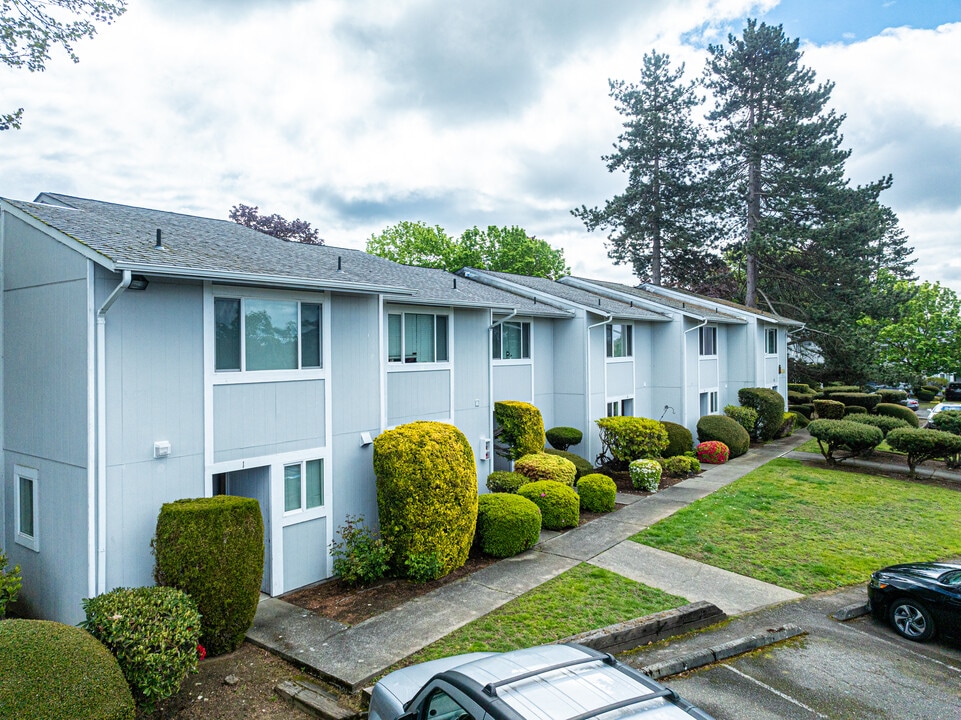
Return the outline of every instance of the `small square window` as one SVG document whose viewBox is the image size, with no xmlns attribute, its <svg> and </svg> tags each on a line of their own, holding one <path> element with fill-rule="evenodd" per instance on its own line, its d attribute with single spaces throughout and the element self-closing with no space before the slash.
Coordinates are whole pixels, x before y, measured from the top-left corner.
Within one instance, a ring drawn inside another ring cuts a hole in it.
<svg viewBox="0 0 961 720">
<path fill-rule="evenodd" d="M 774 328 L 770 328 L 766 330 L 765 337 L 765 348 L 766 354 L 772 355 L 777 354 L 778 350 L 777 345 L 777 330 Z"/>
<path fill-rule="evenodd" d="M 631 357 L 633 353 L 632 342 L 632 324 L 611 324 L 606 326 L 606 355 L 610 358 L 616 358 Z"/>
<path fill-rule="evenodd" d="M 323 459 L 316 459 L 284 466 L 284 513 L 290 513 L 322 507 L 324 503 L 324 492 Z"/>
<path fill-rule="evenodd" d="M 699 327 L 699 355 L 704 356 L 717 356 L 717 327 L 709 325 Z"/>
<path fill-rule="evenodd" d="M 14 488 L 15 494 L 15 542 L 39 553 L 38 486 L 38 470 L 16 465 L 14 469 L 16 480 Z"/>
</svg>

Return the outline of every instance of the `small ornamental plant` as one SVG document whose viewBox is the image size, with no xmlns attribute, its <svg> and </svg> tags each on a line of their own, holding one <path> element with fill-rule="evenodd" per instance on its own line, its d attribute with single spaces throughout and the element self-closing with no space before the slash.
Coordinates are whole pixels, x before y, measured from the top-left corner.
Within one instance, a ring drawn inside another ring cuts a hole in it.
<svg viewBox="0 0 961 720">
<path fill-rule="evenodd" d="M 696 449 L 697 458 L 700 463 L 715 464 L 722 464 L 727 462 L 730 455 L 729 448 L 723 443 L 719 441 L 707 441 L 699 444 Z"/>
<path fill-rule="evenodd" d="M 16 602 L 22 583 L 19 566 L 8 567 L 8 559 L 2 549 L 0 549 L 0 619 L 4 619 L 7 603 Z"/>
<path fill-rule="evenodd" d="M 366 585 L 380 579 L 389 569 L 392 552 L 389 546 L 368 527 L 364 523 L 364 517 L 360 515 L 355 517 L 348 514 L 345 519 L 345 524 L 337 530 L 342 540 L 332 542 L 330 547 L 334 572 L 348 585 Z"/>
<path fill-rule="evenodd" d="M 662 467 L 656 460 L 644 459 L 639 459 L 631 462 L 629 466 L 629 472 L 633 487 L 637 490 L 653 493 L 657 491 L 660 481 L 662 473 Z"/>
</svg>

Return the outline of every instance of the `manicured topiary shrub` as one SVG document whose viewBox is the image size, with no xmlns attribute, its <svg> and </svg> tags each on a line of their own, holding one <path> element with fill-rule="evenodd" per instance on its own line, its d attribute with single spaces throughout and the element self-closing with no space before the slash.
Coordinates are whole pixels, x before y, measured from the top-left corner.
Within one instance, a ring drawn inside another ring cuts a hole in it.
<svg viewBox="0 0 961 720">
<path fill-rule="evenodd" d="M 608 476 L 597 473 L 591 473 L 579 479 L 576 488 L 580 501 L 580 509 L 589 512 L 609 512 L 614 509 L 617 489 L 614 481 Z"/>
<path fill-rule="evenodd" d="M 957 435 L 961 435 L 961 411 L 949 410 L 941 411 L 929 420 L 929 426 L 936 430 L 947 432 Z"/>
<path fill-rule="evenodd" d="M 961 452 L 961 436 L 936 430 L 913 428 L 899 428 L 889 432 L 886 438 L 888 444 L 894 449 L 907 454 L 907 459 L 911 475 L 916 473 L 916 466 L 928 460 L 942 458 L 948 460 L 949 464 L 957 465 L 957 457 Z"/>
<path fill-rule="evenodd" d="M 848 458 L 860 455 L 872 450 L 880 444 L 884 438 L 883 434 L 879 428 L 846 420 L 837 420 L 821 419 L 811 422 L 808 428 L 808 432 L 817 439 L 823 456 L 831 464 L 839 463 Z M 843 449 L 848 452 L 842 454 Z"/>
<path fill-rule="evenodd" d="M 528 454 L 543 450 L 546 440 L 542 416 L 539 410 L 529 403 L 518 401 L 500 401 L 495 403 L 494 415 L 500 442 L 498 453 L 507 458 L 513 460 Z"/>
<path fill-rule="evenodd" d="M 868 410 L 864 407 L 855 405 L 849 405 L 845 407 L 845 418 L 850 415 L 867 414 Z"/>
<path fill-rule="evenodd" d="M 570 446 L 579 444 L 582 440 L 583 435 L 581 431 L 573 427 L 561 426 L 548 429 L 545 434 L 547 440 L 553 448 L 562 451 L 566 451 Z"/>
<path fill-rule="evenodd" d="M 732 419 L 722 415 L 708 415 L 700 418 L 697 424 L 697 432 L 699 442 L 714 440 L 724 443 L 728 447 L 731 458 L 739 457 L 747 452 L 750 447 L 750 436 L 744 428 Z"/>
<path fill-rule="evenodd" d="M 753 434 L 759 418 L 758 412 L 754 408 L 743 406 L 728 405 L 724 407 L 724 415 L 734 420 L 746 430 L 749 434 Z"/>
<path fill-rule="evenodd" d="M 118 588 L 96 597 L 82 600 L 86 618 L 81 625 L 104 645 L 114 655 L 139 707 L 151 712 L 156 703 L 178 692 L 184 679 L 198 668 L 201 617 L 193 600 L 185 593 L 175 588 L 156 586 L 154 587 Z"/>
<path fill-rule="evenodd" d="M 804 383 L 788 383 L 787 386 L 789 392 L 793 392 L 805 394 L 812 394 L 816 392 L 816 389 L 812 388 L 808 385 Z"/>
<path fill-rule="evenodd" d="M 602 418 L 595 421 L 599 428 L 602 445 L 601 457 L 607 462 L 622 468 L 635 459 L 658 457 L 668 447 L 669 439 L 668 432 L 660 422 L 646 418 L 620 416 Z"/>
<path fill-rule="evenodd" d="M 818 419 L 842 419 L 844 416 L 845 407 L 843 403 L 828 399 L 818 399 L 813 401 L 815 414 Z"/>
<path fill-rule="evenodd" d="M 629 465 L 629 472 L 633 487 L 637 490 L 653 493 L 657 491 L 662 474 L 662 469 L 660 464 L 657 460 L 647 459 L 640 459 L 632 461 Z"/>
<path fill-rule="evenodd" d="M 552 480 L 573 487 L 576 479 L 576 466 L 570 460 L 543 452 L 539 452 L 526 455 L 514 462 L 514 471 L 524 475 L 532 481 L 543 480 Z"/>
<path fill-rule="evenodd" d="M 788 409 L 790 412 L 794 412 L 805 417 L 806 419 L 810 420 L 814 412 L 814 408 L 813 404 L 809 403 L 808 404 L 794 405 L 790 405 Z"/>
<path fill-rule="evenodd" d="M 920 425 L 918 417 L 914 411 L 904 406 L 899 404 L 879 403 L 875 409 L 876 414 L 881 415 L 895 417 L 902 419 L 909 423 L 911 426 L 916 428 Z"/>
<path fill-rule="evenodd" d="M 788 401 L 789 405 L 799 405 L 808 403 L 814 399 L 815 393 L 811 392 L 807 393 L 802 393 L 790 391 L 788 393 Z"/>
<path fill-rule="evenodd" d="M 863 407 L 867 412 L 871 412 L 881 400 L 881 395 L 874 393 L 848 392 L 850 393 L 832 393 L 830 399 L 838 402 L 842 402 L 845 406 L 850 407 L 854 406 L 859 407 Z"/>
<path fill-rule="evenodd" d="M 87 720 L 132 720 L 135 715 L 135 703 L 117 661 L 99 641 L 83 629 L 48 621 L 10 619 L 0 622 L 0 717 L 20 720 L 82 719 Z"/>
<path fill-rule="evenodd" d="M 580 478 L 584 475 L 589 474 L 593 471 L 593 466 L 589 461 L 576 454 L 551 448 L 544 449 L 544 453 L 561 457 L 573 463 L 576 470 L 576 478 Z"/>
<path fill-rule="evenodd" d="M 517 494 L 505 493 L 491 493 L 479 496 L 476 530 L 477 541 L 482 552 L 492 557 L 503 558 L 514 556 L 538 543 L 542 521 L 540 509 L 534 502 Z"/>
<path fill-rule="evenodd" d="M 697 458 L 701 463 L 712 464 L 722 464 L 727 462 L 730 456 L 729 448 L 724 442 L 708 440 L 700 443 L 696 448 Z"/>
<path fill-rule="evenodd" d="M 692 450 L 694 445 L 692 433 L 684 426 L 677 423 L 666 421 L 660 421 L 667 432 L 668 436 L 668 445 L 661 453 L 662 457 L 668 458 L 682 455 Z"/>
<path fill-rule="evenodd" d="M 850 385 L 828 385 L 823 388 L 822 392 L 826 398 L 832 398 L 835 393 L 857 393 L 861 390 L 860 386 Z"/>
<path fill-rule="evenodd" d="M 420 421 L 399 426 L 380 434 L 374 441 L 373 463 L 376 479 L 380 526 L 383 536 L 389 537 L 393 553 L 392 566 L 397 573 L 423 580 L 446 575 L 466 562 L 475 532 L 477 513 L 477 483 L 474 456 L 469 442 L 460 430 L 447 423 Z"/>
<path fill-rule="evenodd" d="M 489 474 L 486 484 L 488 491 L 495 493 L 516 493 L 519 488 L 523 485 L 531 482 L 531 479 L 521 473 L 505 471 L 494 471 Z"/>
<path fill-rule="evenodd" d="M 855 414 L 844 418 L 846 420 L 876 427 L 880 429 L 885 436 L 892 430 L 901 427 L 911 427 L 909 423 L 902 419 L 891 416 L 859 414 Z"/>
<path fill-rule="evenodd" d="M 685 455 L 679 455 L 657 460 L 662 467 L 662 476 L 685 478 L 700 472 L 700 463 L 696 457 L 692 457 Z"/>
<path fill-rule="evenodd" d="M 788 412 L 784 412 L 782 416 L 783 417 L 781 426 L 776 433 L 775 438 L 781 438 L 790 436 L 795 428 L 796 416 L 794 413 Z"/>
<path fill-rule="evenodd" d="M 758 414 L 758 419 L 751 436 L 759 440 L 766 442 L 773 439 L 783 424 L 783 416 L 786 406 L 784 398 L 776 391 L 770 388 L 756 387 L 752 388 L 743 388 L 738 391 L 738 399 L 742 406 L 753 408 Z"/>
<path fill-rule="evenodd" d="M 264 558 L 264 529 L 258 501 L 248 498 L 222 495 L 206 498 L 177 500 L 163 505 L 158 518 L 155 538 L 152 543 L 156 561 L 154 573 L 156 583 L 185 591 L 194 601 L 202 617 L 200 642 L 211 656 L 231 652 L 239 647 L 252 624 L 259 600 Z"/>
<path fill-rule="evenodd" d="M 882 388 L 877 390 L 876 393 L 881 398 L 880 402 L 884 403 L 897 404 L 908 397 L 908 393 L 904 390 L 892 389 L 886 389 Z"/>
<path fill-rule="evenodd" d="M 917 389 L 916 396 L 920 402 L 930 402 L 934 400 L 938 393 L 937 388 L 924 387 Z"/>
<path fill-rule="evenodd" d="M 808 426 L 810 421 L 808 416 L 794 409 L 790 411 L 795 415 L 795 428 L 802 429 Z"/>
<path fill-rule="evenodd" d="M 564 484 L 552 481 L 538 481 L 522 486 L 517 494 L 532 501 L 541 510 L 542 528 L 558 530 L 578 526 L 580 498 L 574 489 Z"/>
</svg>

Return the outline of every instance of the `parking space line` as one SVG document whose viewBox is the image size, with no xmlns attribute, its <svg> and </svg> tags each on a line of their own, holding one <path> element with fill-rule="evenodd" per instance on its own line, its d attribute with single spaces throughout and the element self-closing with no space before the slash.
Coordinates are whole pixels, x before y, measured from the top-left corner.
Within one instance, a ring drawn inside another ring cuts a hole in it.
<svg viewBox="0 0 961 720">
<path fill-rule="evenodd" d="M 785 700 L 806 710 L 820 718 L 828 720 L 829 716 L 822 714 L 810 707 L 790 696 L 746 674 L 732 666 L 722 662 L 721 666 L 733 672 L 743 678 L 752 682 Z"/>
<path fill-rule="evenodd" d="M 951 671 L 961 673 L 961 668 L 959 668 L 931 657 L 923 653 L 920 653 L 902 644 L 867 632 L 859 629 L 853 626 L 847 626 L 849 629 L 871 638 L 887 645 L 898 648 L 901 651 L 942 666 Z"/>
</svg>

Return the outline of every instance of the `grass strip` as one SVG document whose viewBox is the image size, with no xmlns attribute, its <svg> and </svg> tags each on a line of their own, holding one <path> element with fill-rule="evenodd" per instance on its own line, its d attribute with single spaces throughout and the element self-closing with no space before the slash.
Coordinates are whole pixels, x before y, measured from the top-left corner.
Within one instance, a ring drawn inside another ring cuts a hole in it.
<svg viewBox="0 0 961 720">
<path fill-rule="evenodd" d="M 553 642 L 578 633 L 603 627 L 687 604 L 685 599 L 646 586 L 604 569 L 582 563 L 430 645 L 409 658 L 404 664 L 410 664 L 458 654 L 480 651 L 501 652 Z"/>
<path fill-rule="evenodd" d="M 867 581 L 871 571 L 888 564 L 949 558 L 961 555 L 961 534 L 957 520 L 961 515 L 961 491 L 907 481 L 825 468 L 812 468 L 794 460 L 777 459 L 630 538 L 635 541 L 806 594 Z"/>
</svg>

